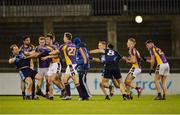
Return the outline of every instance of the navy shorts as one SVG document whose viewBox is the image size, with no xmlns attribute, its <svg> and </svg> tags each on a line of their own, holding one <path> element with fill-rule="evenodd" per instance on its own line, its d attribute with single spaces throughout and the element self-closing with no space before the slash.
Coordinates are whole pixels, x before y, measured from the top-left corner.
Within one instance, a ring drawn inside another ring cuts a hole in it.
<svg viewBox="0 0 180 115">
<path fill-rule="evenodd" d="M 118 68 L 113 68 L 105 67 L 104 71 L 103 72 L 103 76 L 104 78 L 113 79 L 120 79 L 122 77 L 120 71 L 120 69 Z"/>
<path fill-rule="evenodd" d="M 24 80 L 28 77 L 32 77 L 30 78 L 34 79 L 37 73 L 38 72 L 29 68 L 23 68 L 25 69 L 21 69 L 19 72 L 21 79 Z"/>
</svg>

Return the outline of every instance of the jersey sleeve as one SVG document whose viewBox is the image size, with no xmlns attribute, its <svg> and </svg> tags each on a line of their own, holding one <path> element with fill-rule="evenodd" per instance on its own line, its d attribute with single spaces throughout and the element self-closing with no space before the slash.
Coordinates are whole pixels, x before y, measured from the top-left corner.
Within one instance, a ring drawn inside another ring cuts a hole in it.
<svg viewBox="0 0 180 115">
<path fill-rule="evenodd" d="M 154 56 L 154 52 L 153 49 L 155 48 L 151 48 L 149 51 L 151 56 Z"/>
<path fill-rule="evenodd" d="M 59 48 L 58 48 L 60 52 L 65 49 L 64 48 L 65 45 L 63 44 L 62 46 L 61 44 Z"/>
<path fill-rule="evenodd" d="M 136 52 L 136 51 L 137 50 L 133 49 L 130 51 L 132 52 L 131 55 L 134 56 L 135 56 Z"/>
<path fill-rule="evenodd" d="M 117 61 L 118 61 L 122 59 L 122 55 L 118 52 L 117 53 Z"/>
</svg>

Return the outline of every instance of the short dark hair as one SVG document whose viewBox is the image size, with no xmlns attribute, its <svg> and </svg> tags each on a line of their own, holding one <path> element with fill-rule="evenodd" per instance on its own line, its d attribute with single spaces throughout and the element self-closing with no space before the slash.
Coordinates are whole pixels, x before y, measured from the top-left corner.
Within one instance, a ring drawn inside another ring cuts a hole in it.
<svg viewBox="0 0 180 115">
<path fill-rule="evenodd" d="M 72 40 L 72 34 L 68 32 L 65 32 L 64 35 L 66 36 L 68 40 Z"/>
<path fill-rule="evenodd" d="M 49 38 L 53 40 L 53 34 L 52 33 L 49 33 L 45 36 L 47 37 L 51 37 Z"/>
<path fill-rule="evenodd" d="M 151 40 L 147 40 L 145 43 L 145 44 L 152 43 L 154 42 Z"/>
<path fill-rule="evenodd" d="M 39 39 L 40 40 L 45 40 L 45 37 L 44 36 L 40 36 Z"/>
<path fill-rule="evenodd" d="M 30 36 L 28 35 L 24 35 L 23 37 L 23 41 L 24 41 L 28 38 L 30 38 Z"/>
<path fill-rule="evenodd" d="M 112 44 L 108 44 L 108 48 L 113 49 L 114 49 L 114 46 Z"/>
<path fill-rule="evenodd" d="M 10 46 L 10 49 L 12 52 L 14 47 L 19 47 L 15 44 L 13 44 Z"/>
</svg>

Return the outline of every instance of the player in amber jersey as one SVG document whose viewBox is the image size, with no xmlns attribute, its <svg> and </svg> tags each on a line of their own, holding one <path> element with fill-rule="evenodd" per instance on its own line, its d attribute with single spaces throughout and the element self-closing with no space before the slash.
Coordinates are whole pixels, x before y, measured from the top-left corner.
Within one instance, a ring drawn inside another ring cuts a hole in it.
<svg viewBox="0 0 180 115">
<path fill-rule="evenodd" d="M 69 87 L 68 82 L 70 78 L 72 78 L 78 91 L 80 98 L 78 99 L 83 100 L 84 98 L 84 97 L 80 87 L 78 74 L 76 68 L 77 64 L 76 59 L 76 48 L 75 44 L 73 44 L 71 40 L 72 40 L 72 34 L 68 32 L 66 32 L 65 34 L 64 32 L 64 36 L 63 41 L 64 39 L 64 44 L 60 46 L 59 50 L 57 51 L 51 52 L 51 54 L 58 54 L 59 52 L 63 52 L 65 58 L 66 64 L 67 65 L 65 74 L 64 79 L 64 83 L 66 90 L 66 96 L 63 98 L 61 99 L 66 100 L 70 100 L 71 98 L 69 92 L 70 94 Z"/>
<path fill-rule="evenodd" d="M 163 100 L 167 99 L 165 97 L 167 88 L 166 83 L 167 76 L 169 75 L 170 70 L 169 65 L 167 61 L 166 57 L 163 51 L 159 48 L 155 46 L 152 40 L 147 40 L 146 42 L 146 46 L 150 53 L 151 57 L 151 59 L 147 59 L 145 60 L 151 64 L 150 71 L 150 75 L 153 69 L 154 64 L 156 63 L 157 65 L 155 73 L 155 83 L 158 94 L 155 98 L 155 100 Z M 160 81 L 162 81 L 163 96 L 161 96 L 160 85 Z"/>
<path fill-rule="evenodd" d="M 127 88 L 127 94 L 128 92 L 130 97 L 132 100 L 132 96 L 130 91 L 130 87 L 134 89 L 136 89 L 137 93 L 138 93 L 138 97 L 139 97 L 142 91 L 142 88 L 141 87 L 137 87 L 135 83 L 133 82 L 132 82 L 141 72 L 141 58 L 140 54 L 136 48 L 135 47 L 136 42 L 134 38 L 129 38 L 127 42 L 127 46 L 129 50 L 129 57 L 123 57 L 123 59 L 127 62 L 125 63 L 130 63 L 132 66 L 125 80 L 126 90 Z"/>
</svg>

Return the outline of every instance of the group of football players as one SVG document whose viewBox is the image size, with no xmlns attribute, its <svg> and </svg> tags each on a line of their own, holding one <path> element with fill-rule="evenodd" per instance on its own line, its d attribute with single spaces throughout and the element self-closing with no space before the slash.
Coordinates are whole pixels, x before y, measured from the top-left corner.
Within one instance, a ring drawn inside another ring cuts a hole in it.
<svg viewBox="0 0 180 115">
<path fill-rule="evenodd" d="M 87 73 L 90 67 L 90 62 L 93 61 L 105 64 L 104 65 L 102 74 L 102 78 L 100 82 L 100 88 L 101 88 L 106 100 L 110 100 L 110 96 L 113 96 L 114 91 L 114 87 L 119 88 L 123 99 L 126 100 L 132 100 L 133 98 L 132 94 L 130 89 L 135 89 L 137 92 L 139 98 L 140 94 L 141 96 L 142 88 L 137 86 L 133 81 L 141 72 L 142 68 L 141 62 L 143 61 L 151 64 L 149 74 L 153 72 L 155 63 L 156 64 L 155 77 L 155 83 L 157 91 L 157 95 L 154 100 L 166 100 L 166 92 L 167 88 L 166 84 L 166 80 L 170 70 L 169 65 L 165 56 L 161 49 L 155 46 L 153 40 L 146 40 L 145 44 L 150 53 L 150 58 L 146 58 L 140 54 L 140 53 L 135 47 L 137 41 L 133 38 L 129 38 L 127 41 L 127 46 L 129 50 L 129 56 L 124 56 L 120 55 L 118 51 L 114 50 L 114 46 L 106 41 L 99 41 L 97 49 L 92 50 L 88 51 L 84 42 L 78 37 L 73 38 L 71 33 L 65 31 L 63 39 L 64 44 L 60 45 L 55 41 L 55 37 L 53 33 L 48 33 L 47 35 L 39 37 L 39 45 L 35 47 L 31 44 L 29 36 L 23 36 L 23 45 L 19 48 L 15 43 L 10 46 L 13 56 L 9 60 L 10 64 L 14 63 L 19 72 L 21 79 L 21 87 L 23 99 L 27 100 L 31 99 L 38 99 L 40 95 L 50 100 L 54 99 L 52 84 L 56 85 L 61 91 L 61 98 L 64 100 L 71 100 L 71 94 L 69 82 L 69 78 L 73 80 L 79 94 L 79 100 L 89 100 L 92 96 L 88 88 L 86 79 Z M 123 82 L 120 70 L 120 59 L 132 65 L 129 71 L 125 80 Z M 47 81 L 46 82 L 46 93 L 44 94 L 41 90 L 43 80 Z M 37 58 L 38 67 L 38 71 L 35 70 L 33 61 Z M 62 74 L 62 65 L 64 68 L 63 59 L 66 63 L 65 65 L 66 69 L 64 74 Z M 91 57 L 90 54 L 97 54 L 97 53 L 102 55 L 99 57 Z M 110 79 L 114 85 L 109 84 Z M 162 82 L 162 94 L 161 89 L 160 82 Z M 35 80 L 38 80 L 37 84 L 35 84 Z M 110 89 L 108 93 L 106 89 Z"/>
</svg>

